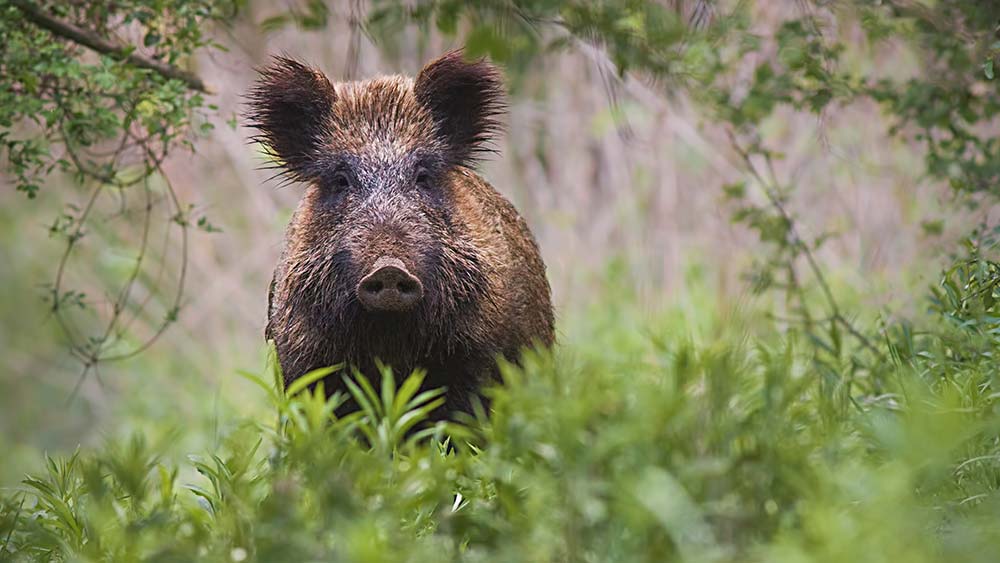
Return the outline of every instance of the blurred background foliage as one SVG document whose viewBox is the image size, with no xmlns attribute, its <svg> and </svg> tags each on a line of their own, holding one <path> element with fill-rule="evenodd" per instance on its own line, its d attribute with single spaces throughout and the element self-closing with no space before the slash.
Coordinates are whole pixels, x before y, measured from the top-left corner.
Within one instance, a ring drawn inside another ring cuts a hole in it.
<svg viewBox="0 0 1000 563">
<path fill-rule="evenodd" d="M 622 560 L 896 561 L 994 560 L 1000 463 L 996 354 L 1000 332 L 997 205 L 1000 3 L 967 1 L 451 0 L 152 0 L 59 2 L 0 0 L 0 159 L 3 163 L 0 338 L 6 345 L 0 376 L 0 555 L 17 560 Z M 542 246 L 556 300 L 560 345 L 508 370 L 489 419 L 457 421 L 419 442 L 406 439 L 402 421 L 419 418 L 426 400 L 400 379 L 397 394 L 369 396 L 363 381 L 353 387 L 364 412 L 335 421 L 331 403 L 307 392 L 280 394 L 261 373 L 268 352 L 262 338 L 266 289 L 298 187 L 275 188 L 239 122 L 243 94 L 268 55 L 285 52 L 319 66 L 337 81 L 418 69 L 456 45 L 504 65 L 511 95 L 506 134 L 481 172 L 522 211 Z"/>
</svg>

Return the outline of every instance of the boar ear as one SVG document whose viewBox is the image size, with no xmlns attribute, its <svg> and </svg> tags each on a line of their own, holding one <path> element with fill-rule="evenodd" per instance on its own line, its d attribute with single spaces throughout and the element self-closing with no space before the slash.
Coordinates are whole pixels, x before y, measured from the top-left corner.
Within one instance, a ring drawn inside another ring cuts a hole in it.
<svg viewBox="0 0 1000 563">
<path fill-rule="evenodd" d="M 275 57 L 267 67 L 258 70 L 259 78 L 247 96 L 249 108 L 246 114 L 247 125 L 259 131 L 253 140 L 261 143 L 270 154 L 280 160 L 286 174 L 292 179 L 303 181 L 311 179 L 314 175 L 313 169 L 317 153 L 329 129 L 336 94 L 333 86 L 323 73 L 290 58 Z"/>
<path fill-rule="evenodd" d="M 455 164 L 467 165 L 472 164 L 478 154 L 491 150 L 487 145 L 500 129 L 499 117 L 505 112 L 504 89 L 501 75 L 495 67 L 483 59 L 466 61 L 461 50 L 455 50 L 426 65 L 415 79 L 414 91 L 418 102 L 430 111 L 436 124 L 438 135 L 448 148 L 450 161 Z"/>
</svg>

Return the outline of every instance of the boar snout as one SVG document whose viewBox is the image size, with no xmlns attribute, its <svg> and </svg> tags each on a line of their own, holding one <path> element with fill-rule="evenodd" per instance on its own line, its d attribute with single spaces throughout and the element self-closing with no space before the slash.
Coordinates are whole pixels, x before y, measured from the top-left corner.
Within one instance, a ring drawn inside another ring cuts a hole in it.
<svg viewBox="0 0 1000 563">
<path fill-rule="evenodd" d="M 356 291 L 358 298 L 364 307 L 370 311 L 387 312 L 403 312 L 411 310 L 423 297 L 423 285 L 419 279 L 408 271 L 400 259 L 383 256 L 376 261 L 370 272 L 359 283 Z"/>
</svg>

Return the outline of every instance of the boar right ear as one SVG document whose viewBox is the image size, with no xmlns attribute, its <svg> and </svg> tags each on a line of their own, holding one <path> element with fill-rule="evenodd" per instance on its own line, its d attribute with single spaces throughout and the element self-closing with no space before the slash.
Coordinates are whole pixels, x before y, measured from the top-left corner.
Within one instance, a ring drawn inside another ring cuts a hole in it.
<svg viewBox="0 0 1000 563">
<path fill-rule="evenodd" d="M 246 114 L 247 124 L 260 132 L 252 140 L 262 143 L 269 154 L 277 158 L 290 178 L 305 182 L 315 176 L 313 168 L 318 150 L 328 133 L 336 94 L 333 86 L 323 73 L 290 58 L 275 57 L 267 67 L 259 70 L 258 80 L 247 96 L 249 108 Z"/>
<path fill-rule="evenodd" d="M 435 122 L 438 135 L 449 149 L 449 160 L 454 164 L 471 165 L 478 153 L 489 151 L 488 143 L 493 140 L 500 127 L 499 117 L 505 110 L 503 81 L 499 71 L 486 60 L 467 61 L 461 50 L 453 50 L 425 66 L 415 80 L 414 92 L 419 103 L 429 110 Z"/>
</svg>

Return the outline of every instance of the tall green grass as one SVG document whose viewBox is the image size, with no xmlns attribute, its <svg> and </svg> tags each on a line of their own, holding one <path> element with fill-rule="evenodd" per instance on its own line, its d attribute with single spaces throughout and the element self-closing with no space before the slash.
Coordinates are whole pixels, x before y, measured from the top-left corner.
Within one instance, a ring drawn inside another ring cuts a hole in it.
<svg viewBox="0 0 1000 563">
<path fill-rule="evenodd" d="M 819 364 L 815 342 L 775 328 L 757 311 L 713 309 L 709 298 L 695 295 L 687 306 L 653 313 L 621 302 L 601 301 L 562 320 L 563 343 L 552 352 L 528 352 L 521 368 L 504 365 L 505 385 L 490 390 L 492 414 L 431 426 L 419 424 L 440 397 L 420 389 L 421 374 L 369 382 L 339 370 L 325 375 L 350 379 L 350 392 L 363 410 L 338 420 L 332 412 L 343 396 L 326 399 L 321 386 L 296 385 L 281 391 L 275 374 L 247 375 L 273 406 L 268 416 L 231 423 L 220 447 L 177 464 L 163 455 L 167 444 L 138 436 L 47 462 L 47 470 L 6 491 L 0 503 L 0 560 L 25 561 L 667 561 L 996 561 L 1000 542 L 1000 456 L 994 336 L 932 318 L 924 331 L 901 325 L 884 330 L 885 361 L 858 370 L 851 355 Z"/>
</svg>

